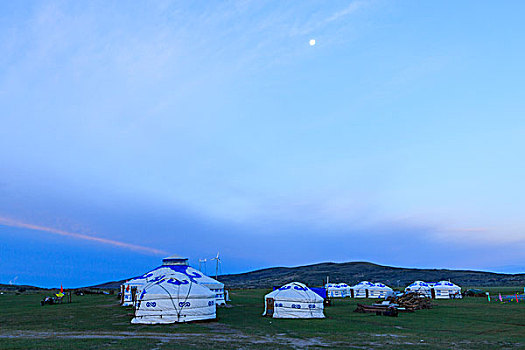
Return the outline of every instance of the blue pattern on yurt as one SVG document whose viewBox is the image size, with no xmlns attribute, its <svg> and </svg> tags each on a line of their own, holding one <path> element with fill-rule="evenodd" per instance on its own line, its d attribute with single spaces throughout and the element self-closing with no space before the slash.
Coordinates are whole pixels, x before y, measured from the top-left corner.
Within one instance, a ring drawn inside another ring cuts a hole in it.
<svg viewBox="0 0 525 350">
<path fill-rule="evenodd" d="M 197 283 L 198 283 L 197 279 L 201 278 L 203 275 L 197 272 L 193 272 L 193 273 L 187 271 L 189 267 L 190 266 L 182 265 L 162 265 L 147 273 L 135 279 L 138 279 L 136 280 L 142 279 L 146 279 L 151 277 L 154 275 L 153 272 L 158 270 L 162 268 L 168 268 L 175 272 L 181 273 L 187 276 L 192 282 Z M 155 280 L 149 282 L 155 282 L 159 280 L 158 278 L 162 279 L 166 276 L 160 276 L 155 279 Z"/>
<path fill-rule="evenodd" d="M 294 286 L 294 288 L 295 290 L 306 291 L 308 290 L 308 287 Z"/>
<path fill-rule="evenodd" d="M 454 284 L 450 282 L 446 281 L 440 281 L 442 282 L 438 282 L 436 285 L 436 286 L 440 285 L 449 286 L 454 286 Z"/>
<path fill-rule="evenodd" d="M 189 281 L 187 280 L 183 280 L 181 281 L 177 279 L 173 278 L 170 278 L 166 280 L 167 283 L 172 284 L 177 286 L 189 284 Z"/>
</svg>

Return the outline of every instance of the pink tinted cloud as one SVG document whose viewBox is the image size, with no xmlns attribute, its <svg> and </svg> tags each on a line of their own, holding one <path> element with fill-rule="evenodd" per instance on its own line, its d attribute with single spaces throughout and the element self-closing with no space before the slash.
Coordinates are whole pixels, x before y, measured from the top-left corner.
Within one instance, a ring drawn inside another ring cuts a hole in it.
<svg viewBox="0 0 525 350">
<path fill-rule="evenodd" d="M 57 235 L 96 242 L 143 253 L 158 255 L 167 255 L 167 252 L 157 249 L 123 242 L 99 237 L 56 229 L 54 228 L 36 225 L 30 223 L 26 223 L 4 217 L 0 217 L 0 225 L 27 229 L 39 231 Z"/>
</svg>

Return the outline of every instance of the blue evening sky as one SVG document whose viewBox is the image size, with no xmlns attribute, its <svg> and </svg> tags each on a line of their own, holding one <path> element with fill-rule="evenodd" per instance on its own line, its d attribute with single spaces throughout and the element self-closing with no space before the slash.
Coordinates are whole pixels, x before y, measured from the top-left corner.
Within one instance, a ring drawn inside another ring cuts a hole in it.
<svg viewBox="0 0 525 350">
<path fill-rule="evenodd" d="M 158 265 L 162 257 L 173 253 L 188 256 L 193 265 L 221 251 L 223 274 L 273 266 L 363 260 L 394 266 L 479 269 L 524 273 L 523 252 L 525 248 L 525 84 L 525 3 L 521 1 L 306 1 L 70 1 L 3 1 L 0 10 L 0 282 L 71 287 L 134 276 Z"/>
</svg>

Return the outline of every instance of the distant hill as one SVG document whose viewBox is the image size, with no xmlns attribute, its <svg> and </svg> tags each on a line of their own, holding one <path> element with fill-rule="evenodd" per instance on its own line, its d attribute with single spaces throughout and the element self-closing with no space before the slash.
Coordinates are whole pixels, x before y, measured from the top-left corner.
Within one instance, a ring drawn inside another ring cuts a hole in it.
<svg viewBox="0 0 525 350">
<path fill-rule="evenodd" d="M 311 286 L 319 286 L 324 284 L 328 275 L 331 282 L 339 283 L 343 282 L 352 285 L 360 281 L 367 280 L 373 282 L 382 282 L 394 287 L 403 288 L 415 280 L 434 282 L 442 280 L 450 280 L 462 286 L 525 286 L 525 274 L 504 274 L 465 270 L 403 268 L 384 266 L 366 262 L 348 262 L 346 263 L 324 263 L 295 267 L 275 267 L 238 274 L 221 275 L 218 279 L 229 288 L 267 288 L 287 283 L 293 281 L 299 281 Z"/>
<path fill-rule="evenodd" d="M 0 292 L 18 292 L 31 291 L 35 291 L 46 290 L 46 288 L 42 288 L 34 286 L 24 285 L 4 284 L 0 284 Z"/>
<path fill-rule="evenodd" d="M 342 282 L 352 285 L 360 281 L 366 280 L 374 282 L 382 282 L 394 287 L 403 288 L 415 280 L 434 282 L 442 280 L 450 280 L 462 286 L 525 286 L 525 274 L 506 274 L 466 270 L 430 269 L 405 268 L 384 266 L 366 262 L 349 262 L 345 263 L 324 263 L 295 267 L 279 267 L 263 269 L 245 273 L 221 275 L 217 278 L 225 284 L 227 288 L 241 288 L 245 289 L 256 288 L 268 288 L 294 281 L 299 281 L 311 286 L 323 286 L 328 275 L 331 281 L 337 283 Z M 88 287 L 88 288 L 111 289 L 117 289 L 125 280 L 108 282 Z"/>
<path fill-rule="evenodd" d="M 102 283 L 100 284 L 87 287 L 85 288 L 102 289 L 119 289 L 122 284 L 132 278 L 130 278 L 122 280 L 118 281 L 113 281 Z"/>
</svg>

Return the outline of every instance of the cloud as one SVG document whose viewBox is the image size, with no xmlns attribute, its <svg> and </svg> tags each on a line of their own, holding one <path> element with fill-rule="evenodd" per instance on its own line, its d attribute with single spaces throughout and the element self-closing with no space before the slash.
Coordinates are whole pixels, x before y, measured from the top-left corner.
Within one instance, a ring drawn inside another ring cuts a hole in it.
<svg viewBox="0 0 525 350">
<path fill-rule="evenodd" d="M 479 228 L 474 227 L 472 228 L 468 227 L 466 228 L 462 228 L 452 229 L 453 231 L 464 232 L 485 232 L 489 230 L 489 228 L 477 227 Z"/>
<path fill-rule="evenodd" d="M 128 243 L 109 239 L 71 232 L 66 231 L 22 222 L 14 220 L 8 218 L 0 217 L 0 225 L 27 229 L 39 231 L 57 235 L 65 236 L 73 238 L 95 242 L 135 251 L 141 253 L 159 255 L 168 255 L 168 253 L 161 250 L 143 246 Z"/>
<path fill-rule="evenodd" d="M 367 2 L 361 1 L 355 1 L 350 3 L 347 7 L 341 10 L 336 12 L 329 17 L 325 19 L 324 23 L 327 23 L 332 22 L 350 14 L 351 14 L 362 8 L 366 3 Z"/>
<path fill-rule="evenodd" d="M 312 32 L 321 30 L 329 25 L 333 23 L 341 20 L 349 15 L 353 14 L 357 11 L 361 9 L 370 2 L 364 1 L 353 1 L 347 6 L 321 18 L 316 18 L 309 21 L 302 26 L 292 28 L 291 35 L 304 35 L 312 33 Z M 338 30 L 339 34 L 341 31 L 341 27 Z M 333 32 L 332 35 L 336 35 Z"/>
</svg>

